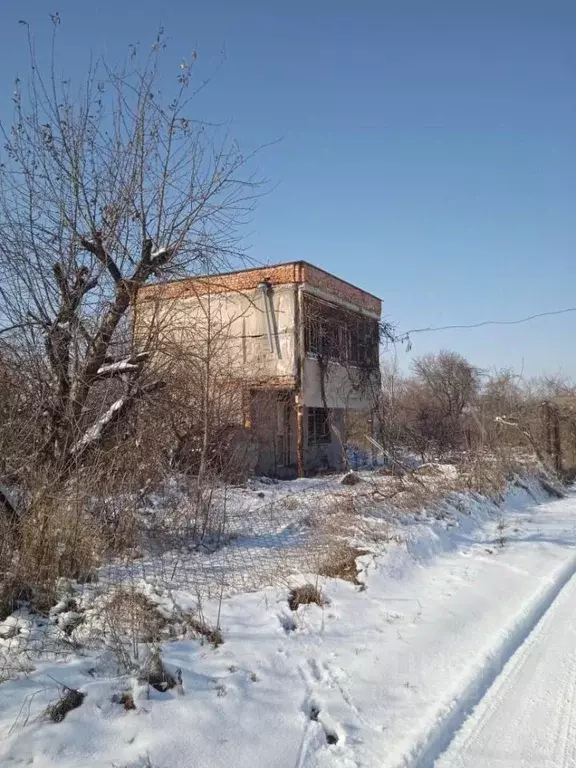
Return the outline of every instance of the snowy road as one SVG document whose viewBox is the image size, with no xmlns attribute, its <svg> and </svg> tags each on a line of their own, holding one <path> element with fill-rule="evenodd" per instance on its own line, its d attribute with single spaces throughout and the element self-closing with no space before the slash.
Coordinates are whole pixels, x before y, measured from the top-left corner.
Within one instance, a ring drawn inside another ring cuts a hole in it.
<svg viewBox="0 0 576 768">
<path fill-rule="evenodd" d="M 435 763 L 436 768 L 499 768 L 517 766 L 532 766 L 540 768 L 576 768 L 576 576 L 572 576 L 535 628 L 504 667 L 501 673 L 456 735 L 448 749 Z"/>
</svg>

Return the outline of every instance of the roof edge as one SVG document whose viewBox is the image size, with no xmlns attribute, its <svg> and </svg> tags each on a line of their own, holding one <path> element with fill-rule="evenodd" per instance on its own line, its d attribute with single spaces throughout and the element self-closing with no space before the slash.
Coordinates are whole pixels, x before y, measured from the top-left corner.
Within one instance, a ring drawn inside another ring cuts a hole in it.
<svg viewBox="0 0 576 768">
<path fill-rule="evenodd" d="M 378 296 L 349 281 L 344 279 L 333 273 L 306 260 L 296 260 L 271 264 L 264 264 L 246 268 L 231 270 L 224 272 L 218 272 L 196 275 L 192 275 L 163 282 L 159 281 L 145 284 L 141 290 L 143 290 L 172 285 L 197 280 L 201 281 L 213 278 L 223 278 L 240 274 L 271 269 L 300 265 L 306 265 L 363 293 L 381 302 L 383 300 Z"/>
</svg>

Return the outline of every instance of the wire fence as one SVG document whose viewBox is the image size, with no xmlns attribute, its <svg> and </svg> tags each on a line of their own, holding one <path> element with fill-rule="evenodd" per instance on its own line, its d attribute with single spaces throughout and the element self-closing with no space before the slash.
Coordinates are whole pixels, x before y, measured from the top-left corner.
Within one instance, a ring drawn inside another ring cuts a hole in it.
<svg viewBox="0 0 576 768">
<path fill-rule="evenodd" d="M 352 486 L 342 485 L 338 478 L 291 482 L 256 482 L 241 488 L 217 484 L 199 494 L 191 482 L 171 480 L 166 486 L 135 498 L 129 495 L 80 501 L 81 511 L 70 500 L 56 499 L 49 506 L 53 516 L 48 520 L 35 521 L 28 548 L 36 548 L 29 564 L 23 562 L 27 552 L 19 553 L 13 578 L 18 579 L 9 600 L 3 599 L 0 627 L 0 681 L 29 670 L 37 660 L 82 652 L 87 648 L 113 654 L 120 665 L 126 668 L 138 658 L 140 645 L 192 635 L 205 638 L 218 629 L 218 606 L 223 598 L 268 587 L 289 586 L 296 577 L 317 578 L 341 569 L 346 579 L 355 580 L 354 556 L 349 563 L 353 540 L 366 539 L 367 526 L 374 525 L 384 537 L 393 514 L 386 501 L 394 479 L 373 475 Z M 75 533 L 76 562 L 68 574 L 52 578 L 58 557 L 69 555 L 71 531 Z M 115 527 L 123 546 L 102 552 L 101 518 Z M 8 557 L 6 538 L 0 556 Z M 10 586 L 9 574 L 3 590 Z"/>
<path fill-rule="evenodd" d="M 329 577 L 343 578 L 357 584 L 356 556 L 405 539 L 411 521 L 418 525 L 422 507 L 436 508 L 434 515 L 451 514 L 441 503 L 452 494 L 477 489 L 497 493 L 510 478 L 509 468 L 484 461 L 464 467 L 425 465 L 403 476 L 384 468 L 348 476 L 351 485 L 343 484 L 341 477 L 289 482 L 257 481 L 238 487 L 217 482 L 199 492 L 193 481 L 172 478 L 162 486 L 138 495 L 118 494 L 51 500 L 45 516 L 31 520 L 17 556 L 8 552 L 7 536 L 0 547 L 0 558 L 14 557 L 12 571 L 5 569 L 4 598 L 0 598 L 0 681 L 29 671 L 39 660 L 92 651 L 124 673 L 132 669 L 149 645 L 191 636 L 217 645 L 222 639 L 220 609 L 223 600 L 238 594 L 272 587 L 277 589 Z M 114 530 L 114 547 L 105 535 Z"/>
</svg>

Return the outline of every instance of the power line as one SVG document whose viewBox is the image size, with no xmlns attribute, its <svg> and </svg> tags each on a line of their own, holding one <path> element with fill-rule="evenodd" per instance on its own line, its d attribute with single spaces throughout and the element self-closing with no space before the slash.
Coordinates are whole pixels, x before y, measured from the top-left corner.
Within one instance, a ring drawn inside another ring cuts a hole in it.
<svg viewBox="0 0 576 768">
<path fill-rule="evenodd" d="M 468 324 L 456 324 L 443 326 L 418 328 L 409 330 L 400 334 L 400 338 L 407 338 L 412 334 L 418 333 L 433 332 L 456 329 L 465 329 L 476 328 L 491 325 L 515 325 L 527 322 L 534 319 L 549 316 L 561 315 L 567 313 L 576 312 L 576 307 L 572 307 L 563 309 L 538 313 L 518 319 L 512 320 L 488 320 L 476 323 Z"/>
</svg>

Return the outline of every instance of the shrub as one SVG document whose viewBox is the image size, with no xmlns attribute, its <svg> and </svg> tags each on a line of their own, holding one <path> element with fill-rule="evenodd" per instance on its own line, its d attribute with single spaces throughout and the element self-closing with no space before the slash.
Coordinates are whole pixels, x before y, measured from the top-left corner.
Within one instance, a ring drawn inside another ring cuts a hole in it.
<svg viewBox="0 0 576 768">
<path fill-rule="evenodd" d="M 314 584 L 305 584 L 305 585 L 293 588 L 290 593 L 288 601 L 289 606 L 292 611 L 296 611 L 301 605 L 315 604 L 322 607 L 325 603 L 322 593 Z"/>
</svg>

